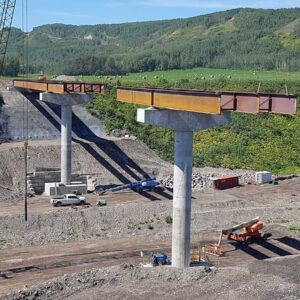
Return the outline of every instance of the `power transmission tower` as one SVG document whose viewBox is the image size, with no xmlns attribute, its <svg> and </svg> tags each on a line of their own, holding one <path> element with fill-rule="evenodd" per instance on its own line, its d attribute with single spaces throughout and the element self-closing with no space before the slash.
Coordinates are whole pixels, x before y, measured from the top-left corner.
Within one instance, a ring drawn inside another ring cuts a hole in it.
<svg viewBox="0 0 300 300">
<path fill-rule="evenodd" d="M 12 22 L 16 4 L 16 0 L 1 0 L 0 3 L 0 12 L 1 16 L 0 23 L 0 75 L 3 75 L 5 57 L 9 38 L 11 29 Z"/>
</svg>

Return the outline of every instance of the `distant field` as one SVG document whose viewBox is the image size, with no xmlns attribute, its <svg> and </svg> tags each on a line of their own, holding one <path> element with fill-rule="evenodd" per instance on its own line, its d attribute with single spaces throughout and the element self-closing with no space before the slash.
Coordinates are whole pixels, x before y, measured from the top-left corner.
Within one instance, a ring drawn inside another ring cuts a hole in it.
<svg viewBox="0 0 300 300">
<path fill-rule="evenodd" d="M 126 76 L 79 76 L 78 78 L 82 80 L 89 81 L 108 81 L 115 82 L 120 81 L 121 83 L 126 82 L 128 83 L 133 82 L 159 82 L 159 80 L 164 79 L 171 81 L 175 81 L 183 79 L 196 80 L 200 80 L 223 79 L 221 78 L 237 80 L 239 79 L 243 80 L 272 81 L 289 81 L 300 80 L 300 72 L 269 71 L 261 70 L 243 70 L 221 69 L 196 68 L 194 69 L 182 70 L 160 71 L 127 74 Z"/>
<path fill-rule="evenodd" d="M 231 80 L 238 80 L 265 81 L 300 81 L 300 72 L 269 71 L 263 70 L 245 70 L 223 69 L 197 68 L 193 68 L 195 69 L 160 71 L 136 73 L 132 73 L 122 76 L 76 76 L 80 80 L 90 82 L 106 82 L 117 83 L 118 80 L 121 83 L 144 83 L 142 82 L 157 84 L 163 79 L 173 82 L 186 79 L 192 81 L 194 80 L 205 81 L 222 79 Z M 0 77 L 3 80 L 20 79 L 25 78 L 21 76 L 16 78 L 6 77 Z M 38 79 L 38 73 L 25 77 L 31 79 Z M 47 79 L 53 79 L 53 75 L 47 75 Z"/>
</svg>

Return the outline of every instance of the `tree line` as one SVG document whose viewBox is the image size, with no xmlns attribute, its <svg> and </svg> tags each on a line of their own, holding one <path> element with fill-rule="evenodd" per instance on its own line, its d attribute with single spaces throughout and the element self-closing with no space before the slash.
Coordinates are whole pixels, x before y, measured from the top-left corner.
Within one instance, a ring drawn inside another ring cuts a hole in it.
<svg viewBox="0 0 300 300">
<path fill-rule="evenodd" d="M 18 58 L 20 64 L 19 71 L 23 72 L 25 68 L 22 64 L 22 54 L 24 50 L 24 42 L 27 38 L 29 61 L 29 72 L 34 73 L 42 71 L 53 74 L 92 75 L 111 75 L 158 70 L 180 69 L 198 67 L 256 69 L 273 69 L 295 71 L 300 70 L 300 8 L 275 10 L 237 9 L 192 18 L 151 22 L 146 22 L 111 25 L 77 26 L 58 24 L 41 26 L 26 34 L 20 30 L 13 28 L 9 48 L 9 53 L 14 59 Z"/>
</svg>

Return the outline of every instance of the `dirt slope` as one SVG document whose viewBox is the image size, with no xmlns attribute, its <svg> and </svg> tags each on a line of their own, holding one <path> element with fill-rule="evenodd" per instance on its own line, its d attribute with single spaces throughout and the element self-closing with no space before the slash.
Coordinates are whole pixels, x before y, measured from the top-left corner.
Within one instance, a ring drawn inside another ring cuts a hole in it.
<svg viewBox="0 0 300 300">
<path fill-rule="evenodd" d="M 108 139 L 100 139 L 95 142 L 90 142 L 83 140 L 76 140 L 73 144 L 73 156 L 72 160 L 73 168 L 73 172 L 88 175 L 95 175 L 98 179 L 99 184 L 108 184 L 112 183 L 117 184 L 138 180 L 148 175 L 162 176 L 166 173 L 171 173 L 171 165 L 162 160 L 143 143 L 137 140 L 129 139 L 110 140 Z M 0 144 L 0 201 L 20 200 L 23 192 L 24 176 L 24 154 L 22 148 L 22 143 Z M 51 141 L 29 142 L 28 159 L 28 173 L 34 172 L 35 168 L 60 168 L 60 142 L 57 140 Z"/>
</svg>

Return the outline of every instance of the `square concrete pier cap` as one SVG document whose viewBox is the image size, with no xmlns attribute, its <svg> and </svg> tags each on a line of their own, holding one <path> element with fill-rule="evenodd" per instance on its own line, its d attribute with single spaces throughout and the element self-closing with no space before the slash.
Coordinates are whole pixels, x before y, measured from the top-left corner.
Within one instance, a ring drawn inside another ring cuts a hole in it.
<svg viewBox="0 0 300 300">
<path fill-rule="evenodd" d="M 87 94 L 81 93 L 65 93 L 61 94 L 51 93 L 40 93 L 40 99 L 41 101 L 50 103 L 63 106 L 72 106 L 79 105 L 91 102 L 93 100 L 91 96 Z"/>
<path fill-rule="evenodd" d="M 218 115 L 204 114 L 184 111 L 180 111 L 164 109 L 146 108 L 148 109 L 138 109 L 137 114 L 137 121 L 141 123 L 157 126 L 170 129 L 176 131 L 181 131 L 188 132 L 202 130 L 218 126 L 224 125 L 231 122 L 231 112 L 226 112 L 222 114 Z"/>
</svg>

